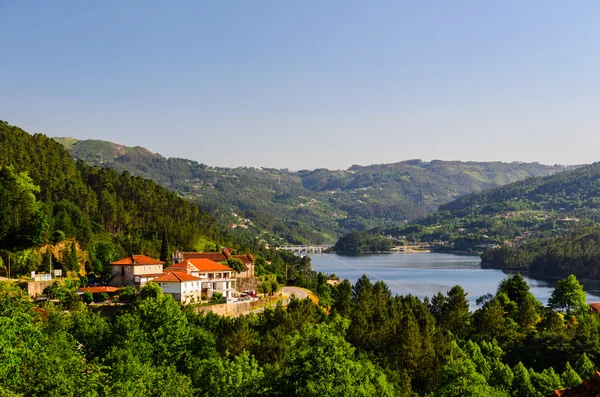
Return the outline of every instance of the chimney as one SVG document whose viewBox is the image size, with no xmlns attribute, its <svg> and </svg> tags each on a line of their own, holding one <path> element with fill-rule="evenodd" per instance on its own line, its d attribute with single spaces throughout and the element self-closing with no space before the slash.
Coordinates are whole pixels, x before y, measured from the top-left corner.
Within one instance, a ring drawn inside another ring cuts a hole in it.
<svg viewBox="0 0 600 397">
<path fill-rule="evenodd" d="M 133 252 L 131 252 L 130 255 L 132 263 L 133 264 L 135 264 L 135 258 Z"/>
</svg>

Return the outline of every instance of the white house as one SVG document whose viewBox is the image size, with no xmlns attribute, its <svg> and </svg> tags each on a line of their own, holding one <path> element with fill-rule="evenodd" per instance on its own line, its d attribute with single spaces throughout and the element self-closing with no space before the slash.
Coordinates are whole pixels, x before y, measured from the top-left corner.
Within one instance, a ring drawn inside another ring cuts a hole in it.
<svg viewBox="0 0 600 397">
<path fill-rule="evenodd" d="M 235 293 L 235 288 L 236 270 L 206 258 L 198 258 L 196 259 L 190 259 L 169 267 L 165 269 L 165 273 L 182 274 L 187 274 L 200 279 L 202 283 L 202 291 L 206 296 L 210 298 L 214 292 L 218 292 L 228 298 L 232 298 Z M 158 278 L 154 281 L 158 282 Z"/>
<path fill-rule="evenodd" d="M 165 294 L 169 294 L 173 296 L 175 300 L 179 301 L 184 304 L 197 302 L 201 302 L 202 286 L 202 280 L 199 278 L 186 273 L 178 272 L 171 272 L 169 273 L 165 273 L 161 276 L 153 280 L 153 281 L 159 285 Z"/>
</svg>

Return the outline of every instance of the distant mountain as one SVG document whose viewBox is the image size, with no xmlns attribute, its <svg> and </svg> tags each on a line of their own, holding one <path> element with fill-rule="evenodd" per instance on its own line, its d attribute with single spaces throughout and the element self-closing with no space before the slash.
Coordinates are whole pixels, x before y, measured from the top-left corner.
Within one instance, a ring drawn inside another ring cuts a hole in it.
<svg viewBox="0 0 600 397">
<path fill-rule="evenodd" d="M 551 175 L 566 170 L 563 166 L 549 166 L 536 163 L 524 163 L 433 161 L 410 160 L 397 163 L 365 166 L 353 166 L 346 170 L 330 170 L 324 169 L 293 171 L 282 169 L 240 167 L 236 168 L 211 167 L 194 161 L 177 158 L 166 158 L 140 147 L 129 147 L 99 140 L 75 140 L 71 138 L 57 138 L 69 151 L 73 157 L 94 165 L 111 168 L 152 179 L 184 196 L 199 201 L 204 208 L 219 216 L 232 227 L 254 228 L 269 231 L 292 243 L 307 242 L 332 242 L 349 230 L 363 230 L 377 226 L 399 224 L 422 217 L 460 196 L 535 176 Z M 220 211 L 223 206 L 229 210 Z"/>
</svg>

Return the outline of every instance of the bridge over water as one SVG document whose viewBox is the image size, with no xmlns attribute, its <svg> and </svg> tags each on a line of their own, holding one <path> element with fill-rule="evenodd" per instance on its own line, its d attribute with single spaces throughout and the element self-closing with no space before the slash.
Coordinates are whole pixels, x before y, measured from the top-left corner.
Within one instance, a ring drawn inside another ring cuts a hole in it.
<svg viewBox="0 0 600 397">
<path fill-rule="evenodd" d="M 292 252 L 298 255 L 314 253 L 321 253 L 325 250 L 333 246 L 334 245 L 288 245 L 284 246 L 280 246 L 275 249 L 279 250 L 283 250 Z"/>
</svg>

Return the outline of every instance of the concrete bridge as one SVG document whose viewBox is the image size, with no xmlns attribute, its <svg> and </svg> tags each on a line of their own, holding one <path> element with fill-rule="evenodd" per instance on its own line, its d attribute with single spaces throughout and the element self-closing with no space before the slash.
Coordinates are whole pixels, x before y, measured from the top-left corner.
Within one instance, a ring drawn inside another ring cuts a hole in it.
<svg viewBox="0 0 600 397">
<path fill-rule="evenodd" d="M 279 250 L 283 250 L 292 252 L 298 255 L 314 253 L 321 253 L 325 250 L 333 246 L 334 245 L 289 245 L 285 246 L 280 246 L 275 249 Z"/>
</svg>

